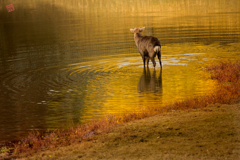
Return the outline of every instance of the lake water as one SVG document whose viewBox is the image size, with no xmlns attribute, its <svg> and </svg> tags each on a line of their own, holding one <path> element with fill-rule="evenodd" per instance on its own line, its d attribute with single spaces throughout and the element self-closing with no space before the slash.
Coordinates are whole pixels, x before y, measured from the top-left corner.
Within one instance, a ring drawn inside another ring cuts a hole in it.
<svg viewBox="0 0 240 160">
<path fill-rule="evenodd" d="M 117 114 L 140 110 L 143 108 L 161 106 L 181 100 L 210 93 L 216 89 L 216 82 L 210 79 L 209 74 L 204 69 L 206 65 L 212 64 L 222 61 L 234 61 L 240 59 L 240 1 L 232 0 L 199 0 L 195 2 L 188 0 L 124 0 L 120 1 L 116 0 L 30 0 L 23 1 L 17 0 L 5 0 L 0 2 L 0 143 L 21 138 L 33 130 L 45 131 L 60 128 L 65 128 L 74 124 L 82 123 L 111 114 Z M 150 61 L 150 68 L 144 70 L 141 59 L 134 41 L 130 28 L 146 26 L 143 35 L 154 35 L 160 39 L 162 46 L 162 60 L 163 68 L 161 72 L 158 62 L 155 71 Z M 5 7 L 12 3 L 15 10 L 9 13 Z"/>
</svg>

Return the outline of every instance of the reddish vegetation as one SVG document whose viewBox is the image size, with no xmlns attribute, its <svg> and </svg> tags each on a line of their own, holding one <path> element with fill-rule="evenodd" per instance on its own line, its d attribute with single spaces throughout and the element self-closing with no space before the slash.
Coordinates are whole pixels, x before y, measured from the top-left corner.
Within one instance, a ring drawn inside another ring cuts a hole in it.
<svg viewBox="0 0 240 160">
<path fill-rule="evenodd" d="M 239 62 L 237 63 L 220 63 L 222 64 L 207 67 L 207 70 L 211 72 L 211 78 L 216 80 L 220 83 L 217 84 L 219 85 L 217 91 L 213 94 L 203 96 L 192 99 L 182 102 L 177 102 L 171 107 L 169 108 L 176 109 L 182 109 L 201 108 L 207 106 L 208 104 L 219 103 L 228 103 L 233 99 L 238 98 L 240 95 L 240 64 Z"/>
<path fill-rule="evenodd" d="M 233 99 L 240 97 L 240 62 L 236 63 L 224 63 L 217 65 L 207 67 L 207 70 L 211 72 L 212 76 L 211 78 L 217 80 L 219 85 L 217 90 L 214 94 L 198 97 L 184 101 L 174 103 L 174 104 L 166 106 L 163 108 L 156 107 L 143 110 L 137 113 L 131 113 L 120 116 L 109 116 L 103 119 L 98 121 L 94 121 L 87 124 L 78 126 L 67 130 L 55 131 L 51 133 L 41 134 L 38 132 L 29 134 L 29 136 L 23 139 L 5 146 L 1 148 L 0 153 L 0 157 L 4 156 L 9 158 L 20 157 L 32 154 L 36 152 L 54 148 L 60 146 L 64 146 L 76 143 L 80 143 L 83 141 L 91 140 L 92 136 L 103 132 L 107 132 L 111 130 L 111 128 L 119 124 L 163 113 L 174 110 L 187 110 L 195 108 L 203 108 L 210 104 L 217 103 L 229 103 Z"/>
</svg>

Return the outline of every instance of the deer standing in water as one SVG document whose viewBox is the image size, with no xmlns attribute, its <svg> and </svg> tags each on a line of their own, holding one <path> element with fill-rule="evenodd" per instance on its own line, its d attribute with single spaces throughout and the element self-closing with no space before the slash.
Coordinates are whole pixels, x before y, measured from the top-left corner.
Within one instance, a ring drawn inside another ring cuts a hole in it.
<svg viewBox="0 0 240 160">
<path fill-rule="evenodd" d="M 156 54 L 157 55 L 159 60 L 159 64 L 160 64 L 162 70 L 161 55 L 161 45 L 159 40 L 158 39 L 158 38 L 151 36 L 144 36 L 140 33 L 146 28 L 145 27 L 141 28 L 138 28 L 130 29 L 131 32 L 134 33 L 134 37 L 135 43 L 142 57 L 143 61 L 144 68 L 145 66 L 145 60 L 147 60 L 147 68 L 149 64 L 149 60 L 150 58 L 153 64 L 154 70 L 156 65 L 155 58 Z"/>
</svg>

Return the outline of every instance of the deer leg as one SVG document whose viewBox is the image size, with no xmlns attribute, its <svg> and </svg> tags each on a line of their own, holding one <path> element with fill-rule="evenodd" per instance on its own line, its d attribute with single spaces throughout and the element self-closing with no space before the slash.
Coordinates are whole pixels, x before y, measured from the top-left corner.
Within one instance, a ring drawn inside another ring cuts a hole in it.
<svg viewBox="0 0 240 160">
<path fill-rule="evenodd" d="M 147 58 L 147 67 L 149 67 L 149 57 L 145 57 Z"/>
<path fill-rule="evenodd" d="M 154 57 L 151 57 L 151 60 L 153 64 L 154 69 L 155 69 L 156 63 Z"/>
<path fill-rule="evenodd" d="M 145 67 L 145 56 L 144 55 L 142 57 L 143 61 L 144 69 Z"/>
<path fill-rule="evenodd" d="M 159 63 L 162 70 L 161 56 L 161 52 L 162 51 L 158 52 L 157 56 L 158 54 Z"/>
</svg>

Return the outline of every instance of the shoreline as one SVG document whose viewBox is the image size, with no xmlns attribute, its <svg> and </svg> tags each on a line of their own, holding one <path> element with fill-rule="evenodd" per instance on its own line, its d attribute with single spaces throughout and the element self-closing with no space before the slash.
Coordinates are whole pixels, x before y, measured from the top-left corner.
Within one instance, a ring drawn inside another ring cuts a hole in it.
<svg viewBox="0 0 240 160">
<path fill-rule="evenodd" d="M 200 109 L 194 109 L 187 111 L 174 111 L 159 115 L 154 116 L 131 122 L 116 127 L 110 132 L 90 137 L 87 140 L 80 144 L 75 144 L 68 146 L 33 154 L 34 155 L 23 159 L 88 159 L 153 159 L 236 159 L 240 159 L 240 98 L 232 104 L 219 104 L 219 103 L 208 105 L 207 107 Z"/>
<path fill-rule="evenodd" d="M 211 104 L 222 103 L 229 103 L 240 96 L 240 62 L 236 63 L 222 63 L 218 65 L 210 66 L 206 67 L 207 71 L 211 72 L 212 78 L 217 80 L 219 84 L 219 89 L 213 94 L 195 98 L 180 102 L 177 102 L 171 105 L 166 106 L 162 108 L 155 107 L 144 110 L 140 113 L 130 113 L 125 115 L 119 116 L 110 116 L 98 121 L 94 121 L 87 124 L 66 130 L 60 131 L 59 130 L 49 134 L 41 134 L 37 132 L 35 133 L 29 134 L 29 136 L 10 145 L 1 148 L 0 158 L 12 158 L 23 157 L 47 150 L 52 150 L 60 147 L 77 144 L 90 140 L 94 137 L 98 135 L 102 135 L 106 134 L 110 132 L 117 127 L 143 119 L 150 117 L 154 117 L 158 115 L 164 115 L 170 113 L 174 110 L 176 112 L 186 112 L 195 109 L 203 109 Z"/>
</svg>

